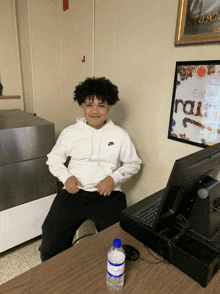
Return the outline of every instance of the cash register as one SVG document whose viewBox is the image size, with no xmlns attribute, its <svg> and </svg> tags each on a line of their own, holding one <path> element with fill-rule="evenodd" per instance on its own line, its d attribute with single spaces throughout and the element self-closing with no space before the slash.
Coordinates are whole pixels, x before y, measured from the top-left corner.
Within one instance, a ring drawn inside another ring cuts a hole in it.
<svg viewBox="0 0 220 294">
<path fill-rule="evenodd" d="M 202 287 L 206 287 L 220 267 L 220 184 L 218 178 L 220 167 L 220 143 L 218 143 L 175 161 L 167 184 L 165 188 L 145 198 L 122 211 L 120 221 L 120 225 L 123 229 L 166 260 L 178 268 L 199 283 Z"/>
</svg>

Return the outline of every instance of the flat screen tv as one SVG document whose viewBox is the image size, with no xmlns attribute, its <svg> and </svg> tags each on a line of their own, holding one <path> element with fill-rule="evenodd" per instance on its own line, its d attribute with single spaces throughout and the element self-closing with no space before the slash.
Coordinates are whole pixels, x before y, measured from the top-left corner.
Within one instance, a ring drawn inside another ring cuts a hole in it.
<svg viewBox="0 0 220 294">
<path fill-rule="evenodd" d="M 220 142 L 220 73 L 220 61 L 212 60 L 206 61 L 180 61 L 176 62 L 173 93 L 171 108 L 168 138 L 174 140 L 202 147 L 206 147 Z"/>
</svg>

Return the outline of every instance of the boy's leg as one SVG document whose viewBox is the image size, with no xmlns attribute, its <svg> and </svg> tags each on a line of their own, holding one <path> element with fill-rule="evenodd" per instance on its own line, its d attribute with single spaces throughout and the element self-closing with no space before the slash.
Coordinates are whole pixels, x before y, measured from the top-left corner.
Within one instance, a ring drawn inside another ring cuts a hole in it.
<svg viewBox="0 0 220 294">
<path fill-rule="evenodd" d="M 58 193 L 53 202 L 49 212 L 42 226 L 42 243 L 39 249 L 41 253 L 41 260 L 44 261 L 69 248 L 72 246 L 72 242 L 76 231 L 79 227 L 86 219 L 86 213 L 85 206 L 80 202 L 84 197 L 84 191 L 82 190 L 75 194 L 70 194 L 64 189 Z"/>
<path fill-rule="evenodd" d="M 112 225 L 118 222 L 119 222 L 120 218 L 121 211 L 127 207 L 126 200 L 126 196 L 123 192 L 119 191 L 112 191 L 111 195 L 109 196 L 102 196 L 95 192 L 96 194 L 97 201 L 92 204 L 88 206 L 90 217 L 91 220 L 95 222 L 98 231 L 99 231 L 103 230 Z"/>
</svg>

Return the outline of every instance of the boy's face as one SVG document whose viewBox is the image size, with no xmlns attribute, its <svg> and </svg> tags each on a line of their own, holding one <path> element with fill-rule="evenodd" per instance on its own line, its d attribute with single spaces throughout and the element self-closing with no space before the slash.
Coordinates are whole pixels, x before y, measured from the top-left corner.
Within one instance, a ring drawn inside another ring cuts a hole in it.
<svg viewBox="0 0 220 294">
<path fill-rule="evenodd" d="M 111 105 L 108 105 L 107 101 L 103 102 L 102 101 L 97 99 L 95 95 L 94 97 L 94 101 L 92 98 L 86 98 L 86 99 L 83 104 L 82 102 L 82 106 L 84 113 L 84 115 L 87 121 L 87 124 L 92 127 L 96 129 L 99 129 L 105 124 L 107 115 L 109 112 L 111 108 Z"/>
</svg>

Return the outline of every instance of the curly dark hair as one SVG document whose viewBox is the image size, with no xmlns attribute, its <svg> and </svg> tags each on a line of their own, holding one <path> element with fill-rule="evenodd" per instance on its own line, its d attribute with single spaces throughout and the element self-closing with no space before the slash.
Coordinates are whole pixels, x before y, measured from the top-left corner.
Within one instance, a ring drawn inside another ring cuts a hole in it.
<svg viewBox="0 0 220 294">
<path fill-rule="evenodd" d="M 118 101 L 120 100 L 118 96 L 118 87 L 111 83 L 112 82 L 104 77 L 98 78 L 92 77 L 94 78 L 88 78 L 83 82 L 76 86 L 73 99 L 76 102 L 81 106 L 85 101 L 88 97 L 92 99 L 94 99 L 94 95 L 95 96 L 100 100 L 103 102 L 107 101 L 108 105 L 113 105 Z"/>
</svg>

